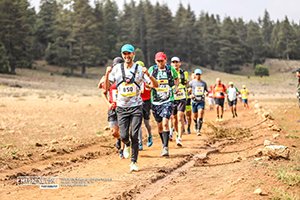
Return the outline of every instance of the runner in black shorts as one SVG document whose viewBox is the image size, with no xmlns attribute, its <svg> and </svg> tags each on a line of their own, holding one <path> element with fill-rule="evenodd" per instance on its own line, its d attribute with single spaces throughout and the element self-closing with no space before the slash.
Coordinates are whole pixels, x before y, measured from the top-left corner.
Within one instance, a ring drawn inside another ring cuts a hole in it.
<svg viewBox="0 0 300 200">
<path fill-rule="evenodd" d="M 174 97 L 173 90 L 173 86 L 176 85 L 174 89 L 177 90 L 178 85 L 177 78 L 178 76 L 176 70 L 171 66 L 167 64 L 167 59 L 166 55 L 162 52 L 158 52 L 155 56 L 156 65 L 150 67 L 149 72 L 150 75 L 157 79 L 158 85 L 157 87 L 152 88 L 151 94 L 151 98 L 153 115 L 157 123 L 159 136 L 160 135 L 163 146 L 161 156 L 169 156 L 169 149 L 168 147 L 170 130 L 169 127 L 169 120 L 172 114 L 173 105 Z"/>
<path fill-rule="evenodd" d="M 174 67 L 178 75 L 178 85 L 177 90 L 173 90 L 175 91 L 174 96 L 174 101 L 172 117 L 173 123 L 173 127 L 177 134 L 176 141 L 177 146 L 182 146 L 182 134 L 184 133 L 185 127 L 184 129 L 185 122 L 184 115 L 185 115 L 187 96 L 186 86 L 187 82 L 187 78 L 184 72 L 186 72 L 184 70 L 180 68 L 181 66 L 181 62 L 179 58 L 174 56 L 171 60 L 171 66 Z"/>
</svg>

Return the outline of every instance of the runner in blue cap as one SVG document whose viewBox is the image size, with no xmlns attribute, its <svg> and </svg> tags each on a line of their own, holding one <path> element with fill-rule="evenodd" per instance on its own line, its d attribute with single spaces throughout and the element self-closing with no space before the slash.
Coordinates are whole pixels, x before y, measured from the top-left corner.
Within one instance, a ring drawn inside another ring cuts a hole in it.
<svg viewBox="0 0 300 200">
<path fill-rule="evenodd" d="M 195 77 L 189 84 L 189 93 L 191 93 L 190 98 L 191 96 L 192 102 L 192 108 L 193 118 L 195 125 L 195 129 L 199 137 L 201 134 L 200 132 L 202 127 L 203 121 L 204 112 L 205 106 L 205 96 L 208 92 L 207 85 L 203 80 L 201 80 L 202 71 L 201 69 L 197 69 L 194 71 Z"/>
<path fill-rule="evenodd" d="M 149 72 L 146 68 L 134 63 L 135 49 L 131 44 L 124 44 L 121 49 L 121 53 L 124 63 L 118 64 L 112 69 L 107 69 L 106 76 L 108 78 L 106 82 L 106 87 L 110 87 L 110 83 L 117 82 L 117 88 L 117 115 L 120 131 L 121 140 L 125 145 L 124 149 L 123 154 L 125 158 L 129 158 L 130 152 L 130 140 L 131 142 L 131 158 L 130 171 L 138 171 L 137 161 L 138 157 L 138 134 L 141 126 L 142 120 L 142 106 L 143 102 L 140 95 L 142 83 L 145 82 L 152 87 L 157 87 L 157 81 L 153 76 L 149 76 Z M 132 131 L 129 133 L 130 126 Z"/>
</svg>

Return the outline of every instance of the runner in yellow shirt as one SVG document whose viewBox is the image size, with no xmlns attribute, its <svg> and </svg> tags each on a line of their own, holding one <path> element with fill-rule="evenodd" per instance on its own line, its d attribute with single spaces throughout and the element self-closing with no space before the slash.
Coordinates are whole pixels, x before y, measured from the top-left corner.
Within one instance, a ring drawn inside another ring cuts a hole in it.
<svg viewBox="0 0 300 200">
<path fill-rule="evenodd" d="M 248 101 L 249 91 L 244 84 L 242 87 L 243 89 L 240 90 L 240 92 L 242 96 L 242 100 L 244 108 L 250 109 L 249 108 Z"/>
<path fill-rule="evenodd" d="M 176 142 L 177 146 L 182 146 L 182 135 L 184 131 L 184 127 L 185 123 L 184 116 L 186 107 L 187 97 L 187 93 L 186 86 L 188 82 L 185 76 L 184 70 L 182 69 L 181 68 L 181 62 L 179 58 L 174 56 L 171 60 L 171 66 L 173 66 L 176 70 L 178 75 L 179 81 L 178 89 L 179 90 L 174 93 L 174 101 L 172 118 L 173 120 L 173 127 L 177 133 L 177 135 Z"/>
</svg>

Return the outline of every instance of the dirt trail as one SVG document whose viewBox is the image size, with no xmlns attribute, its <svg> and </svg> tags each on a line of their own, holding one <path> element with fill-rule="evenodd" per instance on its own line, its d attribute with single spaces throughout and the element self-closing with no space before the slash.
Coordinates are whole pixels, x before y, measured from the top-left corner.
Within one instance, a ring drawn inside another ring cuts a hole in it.
<svg viewBox="0 0 300 200">
<path fill-rule="evenodd" d="M 3 181 L 1 196 L 5 199 L 19 198 L 26 199 L 32 199 L 36 197 L 40 199 L 59 199 L 64 197 L 68 199 L 72 198 L 83 199 L 171 199 L 219 199 L 234 198 L 234 194 L 239 193 L 236 198 L 240 198 L 240 192 L 254 200 L 253 192 L 256 186 L 260 185 L 259 180 L 255 179 L 256 174 L 251 173 L 255 164 L 252 157 L 259 144 L 263 144 L 263 138 L 258 136 L 268 133 L 264 131 L 267 125 L 261 124 L 252 134 L 251 140 L 247 138 L 239 140 L 221 140 L 213 142 L 204 134 L 208 127 L 204 125 L 202 136 L 198 137 L 194 134 L 183 136 L 184 147 L 178 149 L 172 141 L 170 149 L 170 158 L 160 158 L 161 144 L 156 135 L 153 147 L 140 151 L 139 162 L 140 171 L 136 173 L 129 173 L 129 160 L 120 160 L 112 147 L 113 140 L 103 141 L 76 151 L 61 156 L 57 156 L 12 170 L 6 170 L 1 176 L 6 176 L 10 181 Z M 42 190 L 35 186 L 18 186 L 13 182 L 17 175 L 46 176 L 53 176 L 61 178 L 84 178 L 90 180 L 90 184 L 85 187 L 62 187 L 56 190 Z M 238 119 L 227 118 L 231 115 L 226 113 L 224 122 L 219 123 L 229 129 L 233 127 L 248 127 L 258 121 L 257 116 L 251 111 L 240 110 Z M 206 111 L 206 122 L 217 124 L 214 120 L 215 111 Z M 239 184 L 247 185 L 247 191 L 239 191 Z M 208 152 L 212 153 L 206 156 Z"/>
<path fill-rule="evenodd" d="M 109 132 L 103 130 L 107 124 L 106 107 L 104 102 L 94 90 L 88 87 L 94 87 L 96 81 L 83 80 L 71 85 L 78 80 L 62 79 L 69 87 L 63 88 L 55 81 L 62 80 L 54 75 L 55 83 L 50 83 L 50 90 L 46 85 L 40 86 L 40 79 L 35 79 L 34 86 L 18 87 L 24 81 L 27 85 L 34 84 L 28 79 L 6 81 L 4 85 L 0 85 L 0 95 L 1 99 L 0 108 L 0 192 L 1 200 L 12 199 L 137 199 L 269 199 L 274 196 L 274 190 L 278 188 L 293 194 L 300 194 L 300 190 L 297 186 L 292 186 L 285 184 L 277 178 L 277 172 L 283 166 L 291 170 L 300 165 L 299 154 L 299 134 L 300 110 L 295 108 L 297 102 L 283 99 L 279 101 L 272 99 L 264 100 L 263 105 L 270 114 L 274 116 L 275 120 L 264 120 L 261 113 L 254 110 L 254 100 L 251 101 L 251 110 L 245 110 L 238 104 L 238 118 L 232 119 L 229 111 L 225 111 L 225 120 L 221 122 L 215 122 L 215 111 L 206 110 L 202 137 L 194 134 L 183 136 L 183 148 L 177 147 L 173 141 L 170 145 L 170 158 L 160 158 L 161 142 L 156 133 L 156 128 L 152 119 L 154 139 L 154 144 L 150 149 L 144 145 L 144 150 L 140 152 L 138 163 L 140 171 L 136 173 L 129 173 L 129 159 L 120 160 L 113 146 L 114 140 L 109 136 Z M 258 149 L 262 148 L 265 139 L 288 146 L 291 151 L 291 160 L 271 160 L 255 157 Z M 41 189 L 36 185 L 17 185 L 17 176 L 27 176 L 51 177 L 60 184 L 58 189 Z M 272 130 L 270 123 L 283 129 L 279 132 Z M 256 188 L 261 188 L 263 192 L 260 196 L 253 193 Z M 220 137 L 229 133 L 235 137 L 216 138 L 216 132 Z M 15 83 L 13 87 L 6 86 Z M 73 186 L 67 185 L 70 182 Z"/>
</svg>

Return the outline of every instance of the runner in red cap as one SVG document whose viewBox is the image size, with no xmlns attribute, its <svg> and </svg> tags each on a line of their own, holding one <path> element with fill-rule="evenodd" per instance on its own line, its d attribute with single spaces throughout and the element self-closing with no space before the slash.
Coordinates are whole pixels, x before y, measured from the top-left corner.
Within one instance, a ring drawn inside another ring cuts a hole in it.
<svg viewBox="0 0 300 200">
<path fill-rule="evenodd" d="M 178 89 L 178 75 L 174 67 L 167 64 L 167 56 L 162 52 L 158 52 L 155 56 L 156 65 L 152 66 L 149 70 L 149 74 L 157 79 L 158 85 L 157 87 L 152 88 L 151 95 L 152 109 L 153 115 L 157 123 L 158 127 L 158 132 L 161 138 L 163 146 L 161 156 L 169 156 L 169 149 L 168 147 L 170 130 L 169 127 L 169 120 L 172 114 L 173 107 L 174 95 L 172 87 L 175 86 L 175 91 L 179 90 Z"/>
</svg>

